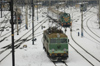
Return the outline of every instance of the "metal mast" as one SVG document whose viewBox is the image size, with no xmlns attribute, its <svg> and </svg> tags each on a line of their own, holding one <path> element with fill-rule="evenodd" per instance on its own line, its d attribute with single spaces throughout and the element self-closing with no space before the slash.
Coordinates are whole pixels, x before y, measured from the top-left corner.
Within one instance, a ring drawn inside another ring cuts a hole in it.
<svg viewBox="0 0 100 66">
<path fill-rule="evenodd" d="M 82 0 L 81 9 L 81 37 L 83 37 L 83 2 Z"/>
<path fill-rule="evenodd" d="M 32 0 L 31 7 L 32 5 L 32 43 L 34 46 L 34 0 Z"/>
<path fill-rule="evenodd" d="M 17 22 L 16 20 L 17 23 L 17 35 L 19 35 L 18 23 L 18 9 L 16 7 L 16 16 L 15 14 L 16 18 Z"/>
<path fill-rule="evenodd" d="M 100 28 L 100 0 L 99 1 L 99 30 Z"/>
<path fill-rule="evenodd" d="M 1 2 L 1 19 L 2 17 L 2 4 L 3 0 Z"/>
<path fill-rule="evenodd" d="M 13 0 L 11 0 L 10 4 L 11 14 L 11 28 L 12 36 L 11 34 L 12 38 L 12 66 L 15 66 L 15 58 L 14 49 L 15 51 L 14 46 L 14 29 L 13 16 Z"/>
<path fill-rule="evenodd" d="M 49 9 L 51 6 L 51 0 L 49 0 Z M 50 18 L 48 23 L 48 24 L 50 28 L 49 22 L 50 22 Z M 49 15 L 49 10 L 47 8 L 48 13 Z"/>
<path fill-rule="evenodd" d="M 26 18 L 25 16 L 26 22 L 26 29 L 28 29 L 28 15 L 27 17 L 28 13 L 28 1 L 26 0 Z"/>
<path fill-rule="evenodd" d="M 65 14 L 65 9 L 67 1 L 68 0 L 65 0 L 64 7 L 64 12 Z"/>
<path fill-rule="evenodd" d="M 38 20 L 38 9 L 39 1 L 37 0 L 37 22 Z"/>
</svg>

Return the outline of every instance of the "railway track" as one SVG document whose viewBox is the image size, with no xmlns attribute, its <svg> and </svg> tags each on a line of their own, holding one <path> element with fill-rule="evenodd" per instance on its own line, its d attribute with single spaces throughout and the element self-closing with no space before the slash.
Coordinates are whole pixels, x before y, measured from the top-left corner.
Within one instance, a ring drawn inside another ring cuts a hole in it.
<svg viewBox="0 0 100 66">
<path fill-rule="evenodd" d="M 0 37 L 3 39 L 0 40 L 0 42 L 1 42 L 8 37 L 12 35 L 11 34 L 9 35 L 8 34 L 12 32 L 10 31 Z M 19 29 L 21 29 L 25 27 L 25 25 L 22 25 L 24 26 Z M 14 31 L 16 34 L 17 31 L 18 30 Z M 6 36 L 7 34 L 8 36 Z M 29 13 L 29 15 L 30 15 L 30 14 Z M 36 20 L 36 19 L 35 18 L 35 20 Z M 6 37 L 4 37 L 4 36 L 5 36 Z M 2 37 L 3 37 L 3 38 L 2 38 Z"/>
<path fill-rule="evenodd" d="M 3 16 L 5 17 L 4 21 L 0 22 L 1 23 L 0 25 L 4 23 L 7 23 L 8 20 L 10 21 L 8 18 L 10 17 L 10 14 L 9 17 L 7 18 L 7 15 L 11 12 L 8 12 L 6 15 Z M 3 35 L 3 36 L 1 36 L 0 38 L 8 34 L 8 33 L 10 33 L 11 31 Z M 4 28 L 10 27 L 9 26 L 6 27 L 5 25 Z M 5 21 L 5 19 L 7 18 L 7 21 Z M 5 21 L 5 22 L 4 22 Z"/>
<path fill-rule="evenodd" d="M 25 38 L 25 41 L 22 41 L 19 43 L 15 45 L 14 46 L 16 50 L 19 46 L 20 48 L 20 44 L 21 46 L 24 42 L 25 44 L 25 42 L 32 34 L 31 34 Z M 0 60 L 1 63 L 9 54 L 11 54 L 12 51 L 10 51 L 5 57 Z M 10 49 L 6 47 L 6 49 L 0 52 L 0 54 L 1 54 L 7 50 Z M 42 26 L 41 25 L 45 23 L 47 20 L 46 20 L 36 29 L 35 30 L 36 32 L 38 28 Z M 41 20 L 41 22 L 42 22 L 42 21 Z M 11 49 L 11 46 L 10 47 Z"/>
<path fill-rule="evenodd" d="M 6 22 L 4 26 L 3 25 L 2 30 L 4 30 L 7 25 L 7 22 L 10 20 L 6 20 L 8 21 L 4 21 Z M 1 31 L 0 37 L 1 36 L 3 31 Z"/>
<path fill-rule="evenodd" d="M 22 42 L 14 46 L 17 48 L 21 46 L 20 45 L 24 43 L 24 41 L 22 41 Z M 41 28 L 41 25 L 45 23 L 47 20 L 45 20 L 36 30 L 35 28 L 34 32 L 38 30 L 39 28 L 40 26 Z M 30 37 L 31 37 L 31 36 L 32 34 L 29 35 L 29 36 L 25 38 L 25 41 Z M 31 40 L 33 38 L 29 39 Z"/>
<path fill-rule="evenodd" d="M 81 48 L 83 50 L 89 55 L 95 59 L 96 61 L 100 62 L 100 60 L 94 56 L 89 52 L 85 49 L 78 43 L 76 42 L 72 36 L 72 32 L 70 32 L 70 35 L 72 39 L 75 43 L 75 44 Z"/>
<path fill-rule="evenodd" d="M 8 34 L 11 33 L 11 31 L 8 32 L 0 36 L 0 38 L 2 38 L 1 41 L 3 38 L 6 38 L 12 35 L 11 34 L 9 35 Z M 20 28 L 21 29 L 25 27 L 25 25 L 24 25 Z M 14 31 L 15 33 L 17 32 L 17 29 L 15 29 L 16 31 Z M 4 28 L 8 28 L 9 26 Z M 8 36 L 6 36 L 7 34 Z M 5 35 L 6 37 L 4 37 Z M 2 38 L 3 37 L 3 38 Z"/>
<path fill-rule="evenodd" d="M 0 37 L 3 39 L 0 40 L 0 41 L 5 38 L 5 39 L 9 37 L 10 36 L 12 35 L 10 33 L 12 32 L 10 31 Z M 20 29 L 24 28 L 25 26 L 24 24 Z M 15 34 L 17 32 L 17 28 L 16 31 L 14 31 Z M 7 34 L 8 36 L 6 36 Z M 8 34 L 9 34 L 10 35 L 8 35 Z M 4 37 L 4 36 L 5 36 L 6 37 Z M 2 37 L 3 37 L 3 38 L 2 38 Z"/>
<path fill-rule="evenodd" d="M 93 66 L 95 65 L 91 62 L 83 55 L 76 49 L 74 48 L 76 47 L 72 46 L 73 45 L 69 43 L 70 46 L 81 56 L 91 65 Z"/>
<path fill-rule="evenodd" d="M 81 56 L 89 63 L 93 66 L 95 65 L 90 61 L 82 54 L 73 46 L 72 45 L 71 43 L 68 44 Z M 75 43 L 77 45 L 87 53 L 91 56 L 92 56 L 95 57 L 91 54 L 81 46 L 76 42 L 72 36 L 72 32 L 70 32 L 70 35 L 72 39 Z M 100 61 L 100 60 L 97 59 L 96 57 L 97 61 L 99 61 Z"/>
<path fill-rule="evenodd" d="M 9 13 L 9 12 L 5 15 L 4 16 L 5 18 L 4 19 L 1 23 L 0 21 L 0 28 L 3 23 L 8 23 L 6 22 L 6 18 L 9 19 L 6 17 Z"/>
<path fill-rule="evenodd" d="M 74 17 L 73 21 L 77 22 L 79 20 L 81 16 L 81 15 Z M 85 15 L 89 12 L 91 12 L 93 11 L 89 11 L 94 7 L 91 7 L 91 8 L 86 11 L 85 11 L 83 15 Z M 75 12 L 76 12 L 76 11 L 75 10 Z M 93 13 L 94 13 L 95 12 L 93 12 Z M 75 14 L 74 13 L 74 15 L 75 15 Z M 77 18 L 78 18 L 78 19 L 77 20 Z"/>
<path fill-rule="evenodd" d="M 86 23 L 87 28 L 89 29 L 91 33 L 95 35 L 97 37 L 98 37 L 99 40 L 100 38 L 100 36 L 99 36 L 91 30 L 89 26 L 88 27 L 89 18 Z M 88 33 L 85 29 L 84 27 L 85 32 L 95 40 L 100 43 L 100 41 L 95 38 Z"/>
<path fill-rule="evenodd" d="M 92 30 L 89 28 L 88 23 L 91 17 L 91 16 L 89 17 L 86 22 L 86 26 L 92 34 L 92 35 L 89 32 L 87 32 L 87 30 L 83 27 L 84 30 L 90 37 L 97 41 L 98 43 L 100 43 L 100 41 L 98 39 L 100 39 L 100 36 L 97 35 L 97 34 L 94 33 Z M 97 38 L 94 38 L 92 35 L 95 35 L 95 37 L 97 37 Z M 92 16 L 93 17 L 93 15 Z M 97 38 L 99 38 L 97 39 Z"/>
<path fill-rule="evenodd" d="M 6 38 L 10 36 L 11 36 L 11 34 L 9 35 L 8 34 L 12 32 L 10 30 L 9 32 L 1 36 L 2 39 L 0 40 L 4 39 L 2 37 Z M 21 25 L 23 25 L 20 29 L 24 28 L 26 26 L 22 23 Z M 14 31 L 16 34 L 17 31 L 18 30 Z M 35 18 L 34 22 L 36 20 Z M 8 36 L 6 36 L 7 34 Z M 29 22 L 30 22 L 30 21 L 29 20 Z M 7 37 L 4 37 L 5 36 Z"/>
<path fill-rule="evenodd" d="M 100 38 L 100 36 L 99 36 L 91 30 L 88 24 L 88 21 L 86 25 L 90 31 L 99 38 Z"/>
<path fill-rule="evenodd" d="M 96 62 L 100 63 L 100 59 L 95 57 L 95 56 L 88 51 L 84 48 L 80 45 L 82 44 L 77 43 L 72 36 L 72 32 L 70 32 L 70 35 L 75 44 L 79 47 L 87 54 L 91 57 L 92 57 L 93 60 L 96 60 Z M 93 66 L 95 66 L 92 61 L 84 56 L 85 55 L 81 53 L 70 43 L 68 44 L 80 55 L 89 63 Z M 89 20 L 91 17 L 88 18 L 88 19 Z M 89 33 L 87 34 L 90 35 L 92 37 Z M 84 21 L 86 19 L 85 17 Z M 87 33 L 86 30 L 85 32 Z M 92 14 L 92 16 L 93 16 L 93 15 Z M 85 30 L 85 29 L 84 28 L 84 30 Z M 95 39 L 95 38 L 94 37 L 94 39 Z"/>
<path fill-rule="evenodd" d="M 25 34 L 15 41 L 15 43 L 16 43 L 22 39 L 25 35 L 29 33 L 32 29 L 29 29 L 31 30 L 27 30 L 29 31 L 25 33 Z M 9 44 L 3 47 L 1 48 L 11 47 L 11 44 Z M 35 27 L 40 24 L 37 24 L 33 27 Z M 41 21 L 39 22 L 42 22 L 44 21 L 44 19 Z"/>
<path fill-rule="evenodd" d="M 0 37 L 2 33 L 7 25 L 7 24 L 9 20 L 9 16 L 8 19 L 6 16 L 10 13 L 8 12 L 5 16 L 4 14 L 5 17 L 3 21 L 1 23 L 0 21 L 1 25 L 0 23 L 0 28 L 2 28 L 2 30 L 0 35 Z M 3 25 L 5 22 L 5 25 L 1 27 L 2 23 Z M 7 18 L 7 20 L 5 19 Z"/>
<path fill-rule="evenodd" d="M 65 61 L 57 62 L 52 61 L 55 66 L 68 66 L 66 62 Z"/>
</svg>

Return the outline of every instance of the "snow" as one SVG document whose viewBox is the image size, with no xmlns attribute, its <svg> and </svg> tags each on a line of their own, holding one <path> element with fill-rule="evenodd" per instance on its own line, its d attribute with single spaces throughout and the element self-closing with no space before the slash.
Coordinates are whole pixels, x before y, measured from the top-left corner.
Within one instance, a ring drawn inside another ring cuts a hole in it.
<svg viewBox="0 0 100 66">
<path fill-rule="evenodd" d="M 38 25 L 34 27 L 35 33 L 35 38 L 37 39 L 34 43 L 34 45 L 32 45 L 32 40 L 28 41 L 27 41 L 20 46 L 19 48 L 15 49 L 15 66 L 55 66 L 50 60 L 47 56 L 46 52 L 43 50 L 42 39 L 43 35 L 42 37 L 43 30 L 45 30 L 50 26 L 55 26 L 56 24 L 57 23 L 51 24 L 53 23 L 49 23 L 49 21 L 46 15 L 42 13 L 47 12 L 47 7 L 43 7 L 38 10 L 39 12 L 38 17 L 39 15 L 39 19 L 37 22 L 37 12 L 35 9 L 35 14 L 34 25 Z M 85 36 L 81 37 L 81 14 L 79 8 L 72 7 L 66 8 L 65 12 L 70 13 L 73 21 L 72 24 L 72 36 L 75 41 L 82 47 L 90 53 L 95 57 L 100 60 L 100 43 L 98 41 L 100 41 L 100 38 L 99 38 L 92 33 L 91 32 L 87 27 L 86 24 L 87 20 L 89 22 L 87 23 L 90 29 L 99 36 L 100 32 L 100 29 L 98 29 L 99 25 L 98 24 L 97 12 L 98 12 L 97 6 L 95 7 L 88 7 L 89 12 L 84 12 L 84 14 L 85 14 L 83 18 L 84 20 L 84 29 L 91 35 L 96 39 L 99 40 L 97 41 L 95 40 L 88 35 L 84 30 L 84 35 Z M 80 55 L 69 45 L 69 57 L 66 61 L 67 65 L 70 66 L 90 66 L 92 65 Z M 27 36 L 31 35 L 28 39 L 32 38 L 32 33 L 31 28 L 32 30 L 32 25 L 31 18 L 28 19 L 28 29 L 25 29 L 25 9 L 22 10 L 23 18 L 22 16 L 23 21 L 22 26 L 21 24 L 22 29 L 20 29 L 19 34 L 18 36 L 16 32 L 14 35 L 15 35 L 15 41 L 21 37 L 22 36 L 23 36 L 21 39 L 25 39 Z M 100 62 L 99 62 L 92 57 L 88 54 L 75 43 L 72 39 L 70 33 L 70 28 L 67 28 L 67 30 L 66 34 L 68 37 L 70 41 L 69 43 L 79 52 L 86 58 L 95 66 L 100 66 Z M 0 66 L 11 66 L 12 64 L 12 54 L 10 54 L 10 55 L 1 62 L 0 61 Z M 9 44 L 11 44 L 11 36 L 10 36 L 7 38 L 2 42 L 0 42 L 0 51 L 5 50 L 1 48 Z M 12 30 L 9 27 L 3 31 L 0 37 L 0 41 L 1 40 L 7 35 L 4 36 L 2 36 Z M 5 52 L 1 54 L 0 55 L 0 60 L 7 54 L 12 50 L 10 49 Z M 45 26 L 45 28 L 41 29 L 41 28 L 42 21 L 41 23 L 39 22 L 43 20 L 47 20 L 42 26 Z M 0 22 L 1 22 L 6 18 L 2 17 L 4 18 L 0 18 Z M 64 66 L 64 65 L 60 63 L 56 66 Z M 23 45 L 27 45 L 27 48 L 23 48 Z M 10 26 L 9 21 L 8 22 L 6 26 Z M 7 14 L 9 12 L 3 12 L 3 14 Z M 4 22 L 0 27 L 4 26 L 5 24 Z M 15 45 L 21 42 L 20 40 L 19 42 L 15 43 Z M 63 11 L 63 9 L 58 9 L 61 11 Z M 78 37 L 78 33 L 79 31 L 80 35 Z M 14 26 L 15 28 L 15 32 L 16 30 L 16 26 Z M 31 14 L 30 10 L 28 13 Z M 23 35 L 26 34 L 24 33 L 27 33 L 24 37 Z M 10 32 L 7 36 L 11 34 Z M 64 28 L 61 29 L 64 31 Z M 8 16 L 5 17 L 9 17 L 9 14 Z M 43 15 L 44 17 L 41 16 Z M 8 28 L 8 32 L 7 30 Z M 28 33 L 26 32 L 30 32 Z M 93 13 L 94 12 L 96 13 Z M 29 18 L 29 15 L 28 16 Z"/>
</svg>

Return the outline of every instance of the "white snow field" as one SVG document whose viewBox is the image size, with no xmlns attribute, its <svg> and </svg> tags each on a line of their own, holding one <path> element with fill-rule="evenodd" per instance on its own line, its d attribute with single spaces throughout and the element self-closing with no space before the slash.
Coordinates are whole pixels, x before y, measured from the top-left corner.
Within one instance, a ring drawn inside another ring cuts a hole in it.
<svg viewBox="0 0 100 66">
<path fill-rule="evenodd" d="M 67 30 L 66 34 L 68 37 L 70 41 L 69 42 L 69 57 L 66 61 L 67 65 L 70 66 L 100 66 L 100 61 L 99 63 L 100 57 L 100 32 L 97 15 L 98 10 L 97 6 L 93 7 L 88 7 L 88 11 L 82 13 L 84 14 L 83 19 L 84 20 L 83 25 L 84 30 L 83 31 L 84 36 L 82 38 L 81 35 L 81 14 L 80 9 L 73 7 L 71 7 L 67 8 L 66 6 L 65 12 L 70 13 L 72 20 L 72 31 L 71 33 L 70 28 L 67 28 Z M 47 7 L 44 7 L 39 9 L 39 12 L 38 16 L 39 20 L 37 22 L 37 12 L 35 9 L 35 15 L 34 22 L 35 28 L 34 26 L 35 34 L 34 32 L 36 40 L 37 39 L 34 43 L 34 45 L 32 45 L 32 40 L 27 41 L 22 44 L 19 48 L 15 49 L 15 66 L 56 66 L 50 60 L 47 56 L 46 52 L 43 50 L 42 37 L 43 37 L 42 35 L 43 31 L 47 29 L 49 26 L 53 26 L 56 24 L 54 23 L 53 25 L 50 23 L 49 22 L 48 18 L 45 13 L 47 13 Z M 25 28 L 25 9 L 20 8 L 22 9 L 23 18 L 22 16 L 23 22 L 21 26 L 22 27 L 19 32 L 19 34 L 18 36 L 16 32 L 14 35 L 15 41 L 21 37 L 22 36 L 23 36 L 21 39 L 25 39 L 26 37 L 30 35 L 31 36 L 26 39 L 31 39 L 32 37 L 32 20 L 28 14 L 28 18 L 28 29 Z M 3 53 L 1 55 L 1 51 L 5 50 L 1 47 L 3 47 L 7 45 L 11 44 L 11 36 L 8 36 L 4 41 L 0 42 L 0 66 L 12 66 L 12 56 L 11 52 L 2 62 L 1 60 L 12 50 L 10 49 L 9 49 Z M 11 26 L 8 20 L 8 24 L 7 22 L 6 26 L 10 26 L 7 28 L 3 30 L 5 31 L 0 31 L 0 40 L 1 40 L 7 36 L 11 34 Z M 6 17 L 6 20 L 5 17 L 2 18 L 0 18 L 0 22 L 2 22 L 4 20 L 4 18 L 6 21 L 8 17 L 9 18 L 10 20 L 10 18 L 10 12 L 4 12 L 2 13 L 5 14 L 9 13 Z M 5 23 L 0 24 L 0 28 L 4 26 L 5 24 Z M 64 65 L 59 63 L 57 66 L 64 66 Z M 44 26 L 46 27 L 42 29 L 41 28 L 41 23 L 43 27 Z M 20 42 L 15 43 L 15 45 L 20 43 L 22 41 L 18 41 Z M 27 48 L 23 48 L 24 45 L 27 45 Z M 31 14 L 31 12 L 29 10 L 28 13 L 29 14 Z M 17 30 L 16 27 L 17 26 L 13 26 L 15 27 L 15 31 Z M 5 35 L 5 34 L 9 32 L 10 32 L 9 34 Z M 80 35 L 78 37 L 78 33 L 79 31 Z M 43 25 L 42 23 L 45 21 L 45 23 Z M 91 32 L 94 32 L 96 35 L 95 35 Z M 70 46 L 72 46 L 76 49 L 74 49 Z M 26 34 L 24 33 L 27 33 L 24 37 L 23 35 Z M 75 40 L 77 43 L 77 44 L 74 42 Z M 64 28 L 61 29 L 64 31 Z M 60 10 L 63 11 L 63 9 Z M 99 36 L 96 36 L 97 34 Z M 77 53 L 78 51 L 80 53 Z M 43 19 L 44 21 L 42 21 Z M 28 33 L 26 32 L 30 32 Z M 72 33 L 72 37 L 71 36 Z M 71 38 L 73 37 L 73 39 Z M 43 16 L 45 17 L 42 17 Z M 20 28 L 20 25 L 19 26 Z M 76 51 L 77 49 L 77 52 Z"/>
</svg>

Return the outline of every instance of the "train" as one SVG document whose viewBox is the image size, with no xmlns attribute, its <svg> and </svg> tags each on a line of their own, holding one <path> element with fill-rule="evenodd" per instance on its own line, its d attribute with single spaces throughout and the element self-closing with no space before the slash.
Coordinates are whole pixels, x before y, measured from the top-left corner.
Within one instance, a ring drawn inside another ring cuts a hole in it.
<svg viewBox="0 0 100 66">
<path fill-rule="evenodd" d="M 48 13 L 47 16 L 52 19 L 56 22 L 63 27 L 70 27 L 72 23 L 71 20 L 70 14 L 69 13 L 61 12 L 53 8 L 49 7 L 48 9 Z"/>
<path fill-rule="evenodd" d="M 68 46 L 69 40 L 67 35 L 63 33 L 64 32 L 60 29 L 57 29 L 57 27 L 49 27 L 48 29 L 44 30 L 43 35 L 43 48 L 47 54 L 48 57 L 53 61 L 65 61 L 68 57 Z"/>
<path fill-rule="evenodd" d="M 13 14 L 13 23 L 16 24 L 17 24 L 17 20 L 18 20 L 18 24 L 21 24 L 22 23 L 22 19 L 21 10 L 20 8 L 15 8 Z M 11 24 L 11 19 L 10 22 Z"/>
</svg>

